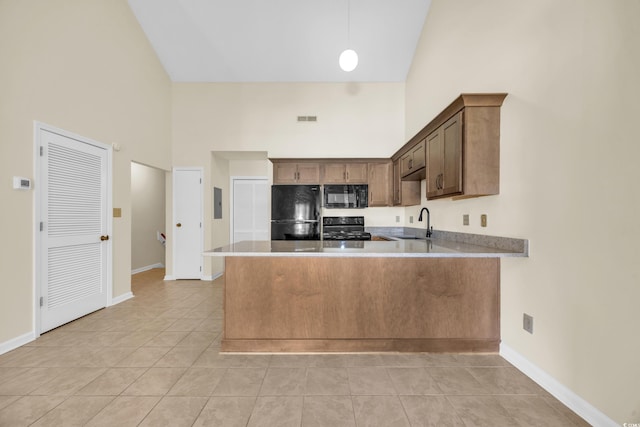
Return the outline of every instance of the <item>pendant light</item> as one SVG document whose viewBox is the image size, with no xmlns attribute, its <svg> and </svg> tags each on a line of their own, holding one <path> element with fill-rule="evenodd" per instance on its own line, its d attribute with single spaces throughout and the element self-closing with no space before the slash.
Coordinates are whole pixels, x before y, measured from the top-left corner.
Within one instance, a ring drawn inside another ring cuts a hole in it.
<svg viewBox="0 0 640 427">
<path fill-rule="evenodd" d="M 357 67 L 358 63 L 358 56 L 356 52 L 352 49 L 348 48 L 340 54 L 339 60 L 339 64 L 342 70 L 346 72 L 351 72 Z M 347 44 L 350 48 L 350 0 L 347 0 L 347 18 L 348 24 L 347 33 L 348 42 Z"/>
</svg>

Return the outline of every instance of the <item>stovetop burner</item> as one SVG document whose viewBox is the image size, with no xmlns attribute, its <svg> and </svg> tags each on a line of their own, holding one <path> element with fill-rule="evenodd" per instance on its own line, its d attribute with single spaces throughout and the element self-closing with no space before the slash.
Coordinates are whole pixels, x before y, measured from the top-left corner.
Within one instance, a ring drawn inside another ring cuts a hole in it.
<svg viewBox="0 0 640 427">
<path fill-rule="evenodd" d="M 371 240 L 371 234 L 365 231 L 364 230 L 364 216 L 356 216 L 352 217 L 323 217 L 323 240 Z"/>
</svg>

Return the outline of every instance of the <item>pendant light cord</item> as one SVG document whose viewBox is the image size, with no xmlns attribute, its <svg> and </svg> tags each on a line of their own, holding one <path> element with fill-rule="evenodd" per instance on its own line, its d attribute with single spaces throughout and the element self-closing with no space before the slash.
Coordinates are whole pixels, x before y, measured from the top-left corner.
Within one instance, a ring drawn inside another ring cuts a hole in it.
<svg viewBox="0 0 640 427">
<path fill-rule="evenodd" d="M 348 38 L 347 36 L 348 42 L 347 47 L 350 48 L 351 48 L 350 39 L 350 0 L 347 0 L 347 8 L 348 26 L 347 24 L 348 32 Z"/>
</svg>

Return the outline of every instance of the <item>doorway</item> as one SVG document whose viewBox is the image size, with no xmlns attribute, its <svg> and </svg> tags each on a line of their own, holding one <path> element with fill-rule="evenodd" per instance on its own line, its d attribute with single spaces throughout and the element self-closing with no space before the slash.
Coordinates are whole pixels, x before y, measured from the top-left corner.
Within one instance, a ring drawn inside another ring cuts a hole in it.
<svg viewBox="0 0 640 427">
<path fill-rule="evenodd" d="M 165 262 L 166 192 L 166 174 L 164 170 L 132 162 L 131 167 L 131 260 L 132 275 L 152 269 L 165 267 Z"/>
<path fill-rule="evenodd" d="M 112 150 L 110 146 L 40 123 L 35 123 L 36 172 L 37 176 L 36 197 L 36 262 L 35 316 L 36 335 L 47 331 L 109 305 L 111 301 L 111 209 L 112 189 L 111 184 Z"/>
</svg>

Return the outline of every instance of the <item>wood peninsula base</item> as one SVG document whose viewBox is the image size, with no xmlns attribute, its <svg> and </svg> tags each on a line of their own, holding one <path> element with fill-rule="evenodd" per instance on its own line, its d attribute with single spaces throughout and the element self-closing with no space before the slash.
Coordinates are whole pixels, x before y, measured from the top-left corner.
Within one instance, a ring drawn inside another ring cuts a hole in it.
<svg viewBox="0 0 640 427">
<path fill-rule="evenodd" d="M 223 352 L 345 352 L 389 351 L 412 352 L 497 352 L 500 344 L 499 258 L 463 258 L 449 257 L 415 258 L 393 257 L 233 256 L 225 258 L 224 313 L 224 330 L 221 348 Z"/>
</svg>

